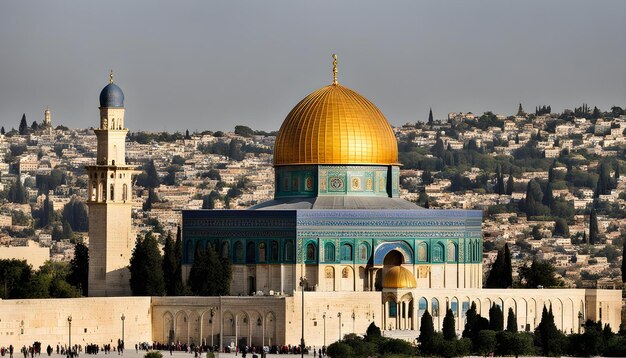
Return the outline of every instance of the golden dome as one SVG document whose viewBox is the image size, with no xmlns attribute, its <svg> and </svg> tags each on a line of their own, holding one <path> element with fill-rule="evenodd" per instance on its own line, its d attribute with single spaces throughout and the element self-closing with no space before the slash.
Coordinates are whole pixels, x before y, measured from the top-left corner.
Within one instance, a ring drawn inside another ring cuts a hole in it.
<svg viewBox="0 0 626 358">
<path fill-rule="evenodd" d="M 383 288 L 393 288 L 397 289 L 412 288 L 416 288 L 417 283 L 415 278 L 410 271 L 405 268 L 401 266 L 394 266 L 385 273 L 383 279 Z"/>
<path fill-rule="evenodd" d="M 274 166 L 306 164 L 338 164 L 345 165 L 356 164 L 397 165 L 398 161 L 397 141 L 390 125 L 380 110 L 366 98 L 346 87 L 335 82 L 331 85 L 324 87 L 310 94 L 298 103 L 287 116 L 280 129 L 274 149 Z"/>
</svg>

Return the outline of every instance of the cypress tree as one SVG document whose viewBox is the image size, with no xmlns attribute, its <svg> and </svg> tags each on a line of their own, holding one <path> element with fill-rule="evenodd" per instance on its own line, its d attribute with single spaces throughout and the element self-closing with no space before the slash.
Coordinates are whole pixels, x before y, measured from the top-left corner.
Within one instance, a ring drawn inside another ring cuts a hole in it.
<svg viewBox="0 0 626 358">
<path fill-rule="evenodd" d="M 503 195 L 505 192 L 505 187 L 504 180 L 501 168 L 498 164 L 496 175 L 496 185 L 495 192 L 500 195 Z"/>
<path fill-rule="evenodd" d="M 174 295 L 184 295 L 185 288 L 182 279 L 182 235 L 181 228 L 179 225 L 177 228 L 176 240 L 174 245 L 175 267 L 173 278 Z"/>
<path fill-rule="evenodd" d="M 83 296 L 88 296 L 89 251 L 88 247 L 81 242 L 80 242 L 75 245 L 74 254 L 74 258 L 70 262 L 70 272 L 66 281 L 80 289 Z"/>
<path fill-rule="evenodd" d="M 131 274 L 130 283 L 132 293 L 136 296 L 162 296 L 165 292 L 165 288 L 163 271 L 162 266 L 162 260 L 156 239 L 152 235 L 152 233 L 147 233 L 143 240 L 138 236 L 135 247 L 131 256 L 129 269 Z"/>
<path fill-rule="evenodd" d="M 623 244 L 622 259 L 622 264 L 621 266 L 622 280 L 625 284 L 626 282 L 626 261 L 624 257 L 624 253 L 626 253 L 626 241 L 625 239 Z"/>
<path fill-rule="evenodd" d="M 26 120 L 25 113 L 24 113 L 21 119 L 19 126 L 18 133 L 21 135 L 25 135 L 27 134 L 28 126 Z"/>
<path fill-rule="evenodd" d="M 512 174 L 510 172 L 509 175 L 506 185 L 506 195 L 512 195 L 513 191 L 514 183 L 514 179 Z"/>
<path fill-rule="evenodd" d="M 434 333 L 434 326 L 432 318 L 427 308 L 421 318 L 420 327 L 420 333 L 418 339 L 420 343 L 420 349 L 425 353 L 431 352 L 433 343 Z"/>
<path fill-rule="evenodd" d="M 0 129 L 0 134 L 5 135 L 6 133 L 4 126 L 3 125 Z"/>
<path fill-rule="evenodd" d="M 548 181 L 543 197 L 542 204 L 550 208 L 552 208 L 554 203 L 554 198 L 553 194 L 552 183 Z"/>
<path fill-rule="evenodd" d="M 169 232 L 166 238 L 164 247 L 163 252 L 163 256 L 162 267 L 164 275 L 164 280 L 166 295 L 171 296 L 177 296 L 176 290 L 174 284 L 175 281 L 174 276 L 176 272 L 176 258 L 174 244 L 173 240 Z"/>
<path fill-rule="evenodd" d="M 593 245 L 597 243 L 598 241 L 598 236 L 599 232 L 597 218 L 597 214 L 595 209 L 592 209 L 590 214 L 589 225 L 589 231 L 588 242 Z"/>
<path fill-rule="evenodd" d="M 504 327 L 503 326 L 504 324 L 503 319 L 503 315 L 502 311 L 500 307 L 494 303 L 493 303 L 490 309 L 489 310 L 489 323 L 490 329 L 497 332 L 502 331 Z"/>
<path fill-rule="evenodd" d="M 620 169 L 619 162 L 616 162 L 615 165 L 615 173 L 614 175 L 616 185 L 620 177 Z"/>
<path fill-rule="evenodd" d="M 473 335 L 473 328 L 475 324 L 477 317 L 476 303 L 472 302 L 470 307 L 466 313 L 466 323 L 463 330 L 462 335 L 463 338 L 471 338 Z"/>
<path fill-rule="evenodd" d="M 554 172 L 556 165 L 556 158 L 552 163 L 549 169 L 548 174 L 548 182 L 551 183 L 554 181 L 555 177 L 555 172 Z"/>
<path fill-rule="evenodd" d="M 495 261 L 491 268 L 490 272 L 485 284 L 485 288 L 502 288 L 503 285 L 502 280 L 504 273 L 504 258 L 501 250 L 499 250 Z"/>
<path fill-rule="evenodd" d="M 504 252 L 503 275 L 502 280 L 503 288 L 508 288 L 512 287 L 513 283 L 512 272 L 512 268 L 511 255 L 508 243 L 506 243 L 504 247 Z"/>
<path fill-rule="evenodd" d="M 231 272 L 229 262 L 220 259 L 213 246 L 209 244 L 206 251 L 196 250 L 193 263 L 188 280 L 188 284 L 191 291 L 195 294 L 201 296 L 211 296 L 228 295 L 230 286 L 230 276 Z"/>
<path fill-rule="evenodd" d="M 508 311 L 507 322 L 507 326 L 506 331 L 513 333 L 517 333 L 518 330 L 517 325 L 517 319 L 515 314 L 512 308 L 510 307 Z"/>
<path fill-rule="evenodd" d="M 451 309 L 447 309 L 446 314 L 443 321 L 443 326 L 442 328 L 444 339 L 449 340 L 456 340 L 457 338 L 455 326 L 455 320 L 454 315 Z"/>
<path fill-rule="evenodd" d="M 429 113 L 428 119 L 428 123 L 429 125 L 433 125 L 434 121 L 432 110 L 432 108 L 430 108 Z"/>
</svg>

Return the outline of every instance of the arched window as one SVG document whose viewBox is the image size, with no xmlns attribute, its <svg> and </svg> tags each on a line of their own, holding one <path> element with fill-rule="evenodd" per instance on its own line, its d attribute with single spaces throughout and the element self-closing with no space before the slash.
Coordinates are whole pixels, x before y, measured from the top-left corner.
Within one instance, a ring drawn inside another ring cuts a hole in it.
<svg viewBox="0 0 626 358">
<path fill-rule="evenodd" d="M 418 261 L 424 261 L 422 262 L 428 261 L 428 247 L 426 243 L 424 242 L 422 242 L 418 244 Z"/>
<path fill-rule="evenodd" d="M 315 261 L 316 259 L 316 251 L 315 246 L 313 243 L 309 243 L 307 246 L 306 251 L 306 261 Z"/>
<path fill-rule="evenodd" d="M 444 260 L 444 252 L 443 254 L 444 249 L 442 244 L 440 243 L 438 243 L 434 245 L 433 250 L 432 261 L 435 262 L 443 262 Z"/>
<path fill-rule="evenodd" d="M 389 307 L 389 317 L 391 318 L 395 318 L 397 315 L 397 304 L 395 301 L 391 300 L 388 301 Z"/>
<path fill-rule="evenodd" d="M 359 259 L 364 262 L 369 260 L 368 249 L 367 245 L 365 244 L 361 244 L 359 248 Z"/>
<path fill-rule="evenodd" d="M 326 262 L 328 262 L 335 261 L 335 248 L 334 244 L 330 243 L 326 243 L 324 247 L 324 258 Z"/>
<path fill-rule="evenodd" d="M 237 241 L 235 245 L 235 258 L 237 262 L 242 262 L 244 258 L 243 245 L 240 241 Z"/>
<path fill-rule="evenodd" d="M 433 298 L 431 304 L 431 315 L 434 317 L 438 317 L 439 315 L 439 302 L 437 298 Z"/>
<path fill-rule="evenodd" d="M 285 261 L 292 261 L 294 256 L 294 248 L 293 241 L 289 240 L 285 242 L 284 253 L 284 257 Z"/>
<path fill-rule="evenodd" d="M 97 182 L 93 181 L 95 182 L 92 182 L 91 193 L 91 199 L 92 201 L 96 201 L 97 199 Z"/>
<path fill-rule="evenodd" d="M 262 243 L 259 243 L 259 262 L 265 262 L 266 256 L 266 246 L 264 242 L 260 242 Z"/>
<path fill-rule="evenodd" d="M 458 261 L 458 251 L 456 243 L 450 242 L 448 244 L 448 261 L 454 262 Z"/>
<path fill-rule="evenodd" d="M 106 189 L 104 185 L 104 183 L 100 182 L 99 184 L 99 188 L 100 196 L 99 201 L 106 201 Z"/>
<path fill-rule="evenodd" d="M 222 258 L 227 259 L 229 256 L 229 244 L 228 242 L 224 242 L 222 243 L 221 256 Z"/>
<path fill-rule="evenodd" d="M 272 241 L 271 244 L 271 260 L 274 261 L 274 262 L 279 260 L 278 246 L 278 242 L 276 241 Z"/>
<path fill-rule="evenodd" d="M 112 183 L 110 186 L 110 199 L 113 200 L 114 200 L 114 186 Z"/>
<path fill-rule="evenodd" d="M 123 195 L 122 200 L 124 201 L 128 200 L 127 193 L 128 195 L 127 191 L 128 192 L 127 188 L 127 184 L 123 184 L 123 193 L 122 193 Z"/>
<path fill-rule="evenodd" d="M 255 244 L 254 242 L 250 242 L 247 244 L 246 255 L 246 263 L 255 263 Z"/>
<path fill-rule="evenodd" d="M 343 244 L 341 250 L 341 260 L 344 261 L 352 261 L 353 257 L 352 252 L 352 245 L 345 243 L 347 244 Z"/>
<path fill-rule="evenodd" d="M 455 318 L 458 317 L 458 300 L 455 296 L 451 301 L 450 304 L 450 308 L 452 311 Z"/>
<path fill-rule="evenodd" d="M 421 318 L 428 306 L 427 301 L 424 297 L 423 297 L 419 299 L 418 304 L 418 318 Z"/>
</svg>

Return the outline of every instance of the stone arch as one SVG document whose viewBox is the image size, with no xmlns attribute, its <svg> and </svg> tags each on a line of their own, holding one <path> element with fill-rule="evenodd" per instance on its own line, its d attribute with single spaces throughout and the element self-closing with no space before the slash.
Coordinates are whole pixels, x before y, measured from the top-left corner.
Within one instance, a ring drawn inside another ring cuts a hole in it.
<svg viewBox="0 0 626 358">
<path fill-rule="evenodd" d="M 266 344 L 270 346 L 277 344 L 276 339 L 276 315 L 271 311 L 265 315 L 265 340 L 264 345 Z"/>
<path fill-rule="evenodd" d="M 258 262 L 260 263 L 264 263 L 266 260 L 266 252 L 267 254 L 266 243 L 264 242 L 260 242 L 258 246 Z"/>
<path fill-rule="evenodd" d="M 99 190 L 98 190 L 100 197 L 99 195 L 98 201 L 106 201 L 106 190 L 103 182 L 99 182 L 98 186 Z"/>
<path fill-rule="evenodd" d="M 340 256 L 341 261 L 353 261 L 354 256 L 353 253 L 353 245 L 349 243 L 344 243 L 341 245 Z"/>
<path fill-rule="evenodd" d="M 203 343 L 209 345 L 215 345 L 215 342 L 220 342 L 218 341 L 220 329 L 219 320 L 219 313 L 215 308 L 213 311 L 209 309 L 202 312 L 200 319 L 202 323 L 201 328 Z"/>
<path fill-rule="evenodd" d="M 433 323 L 435 327 L 435 331 L 440 329 L 440 324 L 442 317 L 441 310 L 441 306 L 438 298 L 434 296 L 431 300 L 431 314 L 433 319 Z"/>
<path fill-rule="evenodd" d="M 364 266 L 359 266 L 358 271 L 358 279 L 360 283 L 359 285 L 359 289 L 364 291 L 369 290 L 368 283 L 367 272 Z"/>
<path fill-rule="evenodd" d="M 238 346 L 245 345 L 250 345 L 250 317 L 247 312 L 241 311 L 236 314 L 236 328 L 237 344 Z"/>
<path fill-rule="evenodd" d="M 329 265 L 324 268 L 324 281 L 325 291 L 335 291 L 335 271 L 334 267 Z"/>
<path fill-rule="evenodd" d="M 344 266 L 342 269 L 341 284 L 341 291 L 354 291 L 354 271 L 352 267 L 348 266 Z"/>
<path fill-rule="evenodd" d="M 462 300 L 460 310 L 460 318 L 462 318 L 458 320 L 464 324 L 466 323 L 467 312 L 471 307 L 472 300 L 467 296 L 465 296 Z"/>
<path fill-rule="evenodd" d="M 504 327 L 505 329 L 508 325 L 508 316 L 509 308 L 511 308 L 516 317 L 516 326 L 519 330 L 520 325 L 519 322 L 519 317 L 517 301 L 514 298 L 510 297 L 503 301 L 505 302 L 503 303 L 502 309 L 504 320 Z"/>
<path fill-rule="evenodd" d="M 175 341 L 177 341 L 189 343 L 189 328 L 188 315 L 186 311 L 180 311 L 176 313 L 175 326 Z"/>
<path fill-rule="evenodd" d="M 242 263 L 244 260 L 244 254 L 243 243 L 240 241 L 236 241 L 234 250 L 235 256 L 234 255 L 235 261 L 235 262 Z"/>
<path fill-rule="evenodd" d="M 405 263 L 404 258 L 404 257 L 400 251 L 396 250 L 390 250 L 385 256 L 383 262 L 383 266 L 388 267 L 399 266 Z"/>
<path fill-rule="evenodd" d="M 250 314 L 250 329 L 251 333 L 250 340 L 251 340 L 250 344 L 256 346 L 260 346 L 263 342 L 263 317 L 258 311 L 254 310 Z"/>
<path fill-rule="evenodd" d="M 553 314 L 555 318 L 555 324 L 559 330 L 563 331 L 564 329 L 564 320 L 565 316 L 564 307 L 563 303 L 561 299 L 557 297 L 551 299 L 552 305 Z"/>
<path fill-rule="evenodd" d="M 91 184 L 90 193 L 91 201 L 97 201 L 97 182 L 95 181 L 94 180 Z"/>
<path fill-rule="evenodd" d="M 167 311 L 163 314 L 162 318 L 162 322 L 163 326 L 162 327 L 163 341 L 166 342 L 173 342 L 175 337 L 174 317 L 171 312 Z"/>
<path fill-rule="evenodd" d="M 535 329 L 537 326 L 539 322 L 537 320 L 538 316 L 537 314 L 541 311 L 537 312 L 538 308 L 537 301 L 533 298 L 532 297 L 528 299 L 527 304 L 527 326 L 529 326 L 531 331 Z"/>
<path fill-rule="evenodd" d="M 235 328 L 234 315 L 230 312 L 225 312 L 223 315 L 222 323 L 223 327 L 223 333 L 225 337 L 235 336 Z M 229 343 L 224 343 L 227 344 Z"/>
<path fill-rule="evenodd" d="M 413 262 L 413 251 L 410 245 L 404 241 L 395 241 L 391 242 L 386 242 L 379 244 L 376 248 L 374 252 L 374 265 L 382 265 L 385 258 L 390 251 L 395 250 L 401 253 L 403 257 L 403 262 L 408 263 Z"/>
<path fill-rule="evenodd" d="M 189 328 L 189 343 L 200 344 L 201 339 L 200 330 L 201 323 L 200 319 L 200 315 L 195 311 L 191 311 L 188 316 Z"/>
<path fill-rule="evenodd" d="M 311 263 L 315 263 L 317 260 L 317 247 L 315 243 L 312 241 L 310 241 L 306 244 L 305 261 Z"/>
<path fill-rule="evenodd" d="M 365 242 L 364 242 L 359 245 L 359 261 L 365 263 L 369 261 L 369 244 Z"/>
</svg>

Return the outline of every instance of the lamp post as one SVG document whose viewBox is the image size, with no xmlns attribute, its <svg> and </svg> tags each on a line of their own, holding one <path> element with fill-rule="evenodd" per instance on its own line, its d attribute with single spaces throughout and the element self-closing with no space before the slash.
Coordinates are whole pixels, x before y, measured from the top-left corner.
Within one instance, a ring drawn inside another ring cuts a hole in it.
<svg viewBox="0 0 626 358">
<path fill-rule="evenodd" d="M 326 314 L 324 311 L 323 318 L 323 346 L 326 346 Z"/>
<path fill-rule="evenodd" d="M 340 341 L 342 336 L 341 331 L 342 327 L 341 318 L 342 315 L 341 312 L 338 312 L 337 316 L 339 320 L 339 341 Z"/>
<path fill-rule="evenodd" d="M 124 354 L 125 338 L 125 315 L 123 314 L 121 315 L 122 329 L 122 338 L 120 346 L 118 349 L 121 348 L 122 352 L 121 351 L 122 356 Z"/>
<path fill-rule="evenodd" d="M 211 307 L 210 312 L 210 318 L 209 322 L 211 325 L 211 351 L 213 350 L 214 344 L 213 324 L 213 318 L 215 314 L 215 307 Z"/>
<path fill-rule="evenodd" d="M 304 299 L 304 292 L 306 283 L 306 279 L 303 275 L 301 278 L 300 276 L 300 283 L 302 298 L 302 309 L 301 330 L 301 357 L 303 358 L 304 356 L 304 350 L 305 346 L 304 333 L 305 318 Z"/>
<path fill-rule="evenodd" d="M 583 313 L 579 311 L 578 316 L 579 323 L 578 332 L 580 335 L 581 331 L 583 324 Z"/>
<path fill-rule="evenodd" d="M 68 357 L 71 357 L 71 327 L 72 317 L 71 315 L 67 317 L 68 323 L 68 334 L 69 332 L 68 339 Z"/>
</svg>

